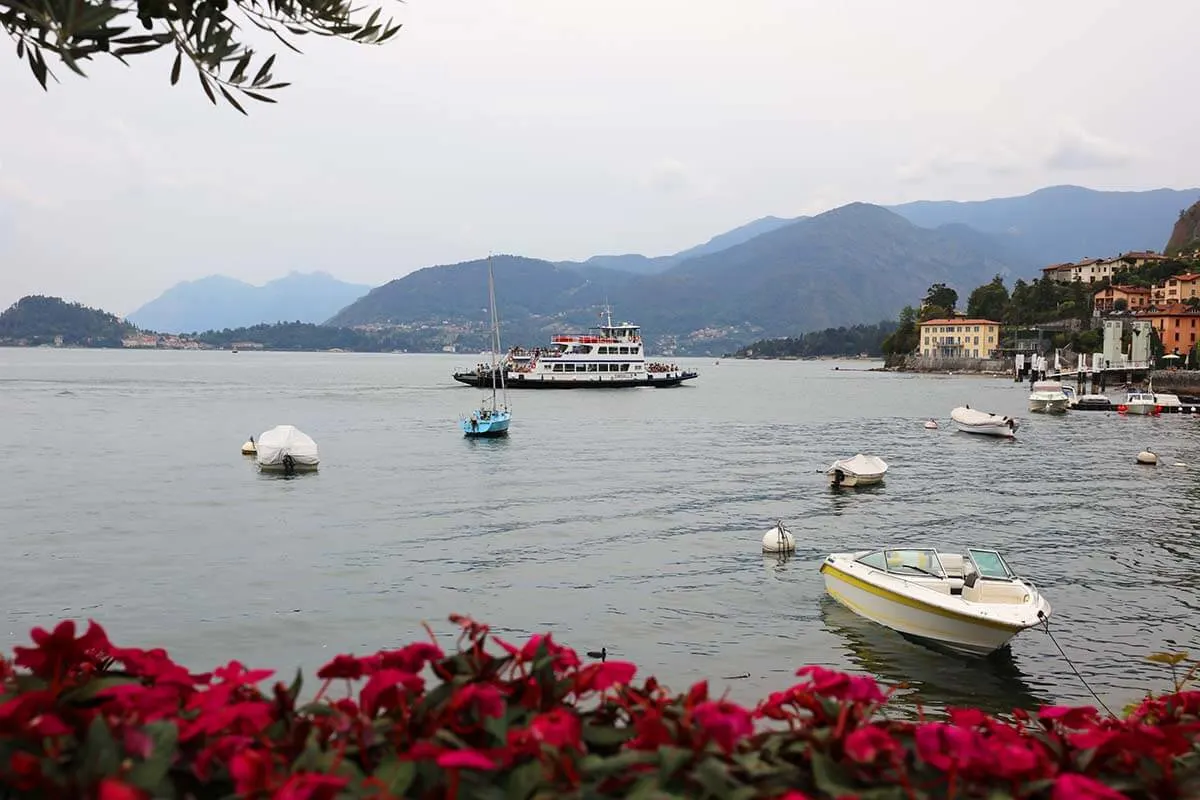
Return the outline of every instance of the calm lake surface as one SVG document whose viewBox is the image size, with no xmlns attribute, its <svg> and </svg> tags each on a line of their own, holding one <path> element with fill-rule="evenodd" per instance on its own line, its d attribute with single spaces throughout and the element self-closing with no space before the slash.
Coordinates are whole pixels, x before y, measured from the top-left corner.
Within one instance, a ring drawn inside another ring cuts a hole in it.
<svg viewBox="0 0 1200 800">
<path fill-rule="evenodd" d="M 206 668 L 233 658 L 286 672 L 315 669 L 336 653 L 390 647 L 423 636 L 422 620 L 449 637 L 449 613 L 469 613 L 515 639 L 546 630 L 580 651 L 603 647 L 681 690 L 702 677 L 746 703 L 791 683 L 796 668 L 809 662 L 909 683 L 914 698 L 933 705 L 977 703 L 993 710 L 1051 702 L 1093 702 L 1046 634 L 1031 630 L 1015 639 L 1010 660 L 973 667 L 919 647 L 825 599 L 818 565 L 830 551 L 904 543 L 994 546 L 1053 603 L 1052 633 L 1094 689 L 1115 708 L 1169 682 L 1165 668 L 1143 661 L 1150 652 L 1195 643 L 1200 617 L 1195 579 L 1200 553 L 1200 421 L 1175 415 L 1152 419 L 1082 411 L 1051 419 L 1025 411 L 1029 385 L 993 378 L 872 373 L 867 362 L 680 361 L 702 373 L 691 385 L 665 390 L 511 392 L 515 420 L 508 440 L 464 441 L 456 422 L 483 394 L 449 379 L 478 356 L 95 351 L 0 349 L 0 548 L 6 567 L 0 586 L 0 648 L 23 644 L 31 627 L 67 618 L 100 620 L 119 644 L 166 647 L 188 665 Z M 322 470 L 291 480 L 262 476 L 238 450 L 247 436 L 284 423 L 296 425 L 319 442 Z M 892 465 L 885 486 L 856 492 L 833 492 L 818 470 L 857 451 L 881 455 Z M 953 432 L 948 411 L 961 402 L 1022 419 L 1015 443 Z M 778 517 L 796 533 L 799 552 L 785 563 L 761 553 L 761 537 Z M 1135 466 L 1134 455 L 1146 446 L 1161 454 L 1158 468 Z M 922 429 L 928 416 L 941 421 L 941 430 Z"/>
</svg>

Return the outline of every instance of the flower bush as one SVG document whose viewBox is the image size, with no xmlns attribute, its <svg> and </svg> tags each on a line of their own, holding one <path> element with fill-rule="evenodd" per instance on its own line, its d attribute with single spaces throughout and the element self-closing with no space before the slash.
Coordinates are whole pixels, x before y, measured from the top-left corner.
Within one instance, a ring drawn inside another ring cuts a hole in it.
<svg viewBox="0 0 1200 800">
<path fill-rule="evenodd" d="M 80 635 L 72 621 L 32 632 L 32 647 L 17 647 L 11 660 L 0 659 L 0 796 L 126 799 L 155 797 L 328 799 L 393 797 L 511 799 L 562 797 L 869 798 L 1179 798 L 1200 796 L 1200 692 L 1181 690 L 1142 701 L 1118 720 L 1088 707 L 1048 707 L 1004 721 L 973 709 L 951 709 L 945 721 L 902 721 L 886 718 L 887 693 L 872 680 L 815 667 L 799 669 L 800 682 L 749 709 L 712 695 L 702 681 L 683 694 L 673 695 L 651 677 L 635 681 L 635 665 L 621 661 L 586 662 L 547 635 L 510 645 L 470 618 L 452 617 L 461 629 L 456 652 L 445 654 L 434 639 L 363 657 L 340 655 L 318 670 L 319 688 L 312 700 L 301 704 L 301 678 L 261 688 L 272 673 L 232 663 L 200 675 L 172 661 L 163 649 L 118 648 L 94 622 Z"/>
</svg>

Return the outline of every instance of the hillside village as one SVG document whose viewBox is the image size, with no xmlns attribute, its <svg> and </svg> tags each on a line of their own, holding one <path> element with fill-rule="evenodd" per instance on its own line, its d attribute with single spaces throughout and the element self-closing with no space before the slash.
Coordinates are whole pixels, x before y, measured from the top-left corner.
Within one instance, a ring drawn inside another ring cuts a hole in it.
<svg viewBox="0 0 1200 800">
<path fill-rule="evenodd" d="M 891 365 L 915 369 L 945 369 L 951 361 L 960 369 L 996 367 L 995 362 L 1023 353 L 1042 353 L 1051 348 L 1063 348 L 1078 353 L 1098 352 L 1104 320 L 1148 320 L 1155 337 L 1151 350 L 1155 356 L 1176 355 L 1180 366 L 1200 365 L 1200 250 L 1172 256 L 1150 251 L 1130 252 L 1107 258 L 1091 258 L 1043 267 L 1041 278 L 1030 284 L 1032 294 L 1055 299 L 1053 306 L 1011 308 L 1022 282 L 1018 282 L 1005 314 L 979 315 L 980 293 L 997 288 L 997 282 L 976 289 L 966 311 L 957 309 L 957 294 L 941 285 L 934 285 L 915 314 L 902 315 L 901 325 L 888 348 Z M 1086 314 L 1079 303 L 1081 293 L 1086 299 Z"/>
</svg>

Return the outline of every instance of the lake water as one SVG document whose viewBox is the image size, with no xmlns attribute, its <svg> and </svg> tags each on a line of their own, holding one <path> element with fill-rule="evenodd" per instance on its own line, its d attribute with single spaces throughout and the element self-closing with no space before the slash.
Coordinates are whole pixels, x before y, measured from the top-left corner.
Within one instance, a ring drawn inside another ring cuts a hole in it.
<svg viewBox="0 0 1200 800">
<path fill-rule="evenodd" d="M 607 647 L 611 657 L 634 661 L 678 690 L 703 677 L 745 702 L 791 684 L 796 667 L 813 663 L 910 683 L 917 700 L 936 705 L 974 702 L 993 709 L 1091 699 L 1049 638 L 1038 630 L 1017 637 L 1010 662 L 972 667 L 914 645 L 824 599 L 819 563 L 831 551 L 897 543 L 995 546 L 1042 588 L 1055 607 L 1051 630 L 1088 682 L 1114 708 L 1168 682 L 1169 674 L 1144 655 L 1195 641 L 1200 620 L 1195 582 L 1200 544 L 1200 422 L 1187 417 L 1138 418 L 1091 412 L 1048 418 L 1025 412 L 1028 387 L 1005 379 L 872 373 L 864 363 L 683 360 L 701 376 L 680 388 L 511 393 L 515 419 L 508 440 L 465 441 L 456 422 L 483 394 L 452 382 L 450 373 L 479 359 L 454 356 L 0 349 L 0 549 L 7 567 L 0 588 L 3 651 L 27 641 L 29 628 L 67 618 L 100 620 L 117 643 L 166 647 L 187 664 L 205 668 L 232 658 L 281 670 L 314 669 L 339 651 L 370 651 L 423 637 L 422 620 L 448 636 L 450 612 L 469 613 L 515 639 L 543 630 L 581 651 Z M 263 476 L 238 451 L 246 437 L 282 423 L 295 424 L 319 442 L 321 472 L 289 480 Z M 885 486 L 857 492 L 833 492 L 820 472 L 833 459 L 861 452 L 881 455 L 892 465 Z M 948 411 L 962 402 L 1022 419 L 1015 443 L 953 432 Z M 779 517 L 797 534 L 799 552 L 785 563 L 761 553 L 761 536 Z M 1135 466 L 1134 455 L 1146 446 L 1163 456 L 1158 468 Z M 943 428 L 922 429 L 932 415 Z"/>
</svg>

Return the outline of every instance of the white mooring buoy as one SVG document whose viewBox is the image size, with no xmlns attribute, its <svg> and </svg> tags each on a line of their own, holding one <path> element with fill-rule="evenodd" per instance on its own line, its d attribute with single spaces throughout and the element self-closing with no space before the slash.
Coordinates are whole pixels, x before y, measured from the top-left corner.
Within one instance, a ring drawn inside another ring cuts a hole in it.
<svg viewBox="0 0 1200 800">
<path fill-rule="evenodd" d="M 1158 455 L 1147 449 L 1138 453 L 1136 457 L 1136 463 L 1143 465 L 1158 465 Z"/>
<path fill-rule="evenodd" d="M 762 547 L 764 553 L 791 553 L 795 551 L 795 538 L 782 522 L 778 521 L 775 526 L 765 533 L 762 540 Z"/>
</svg>

